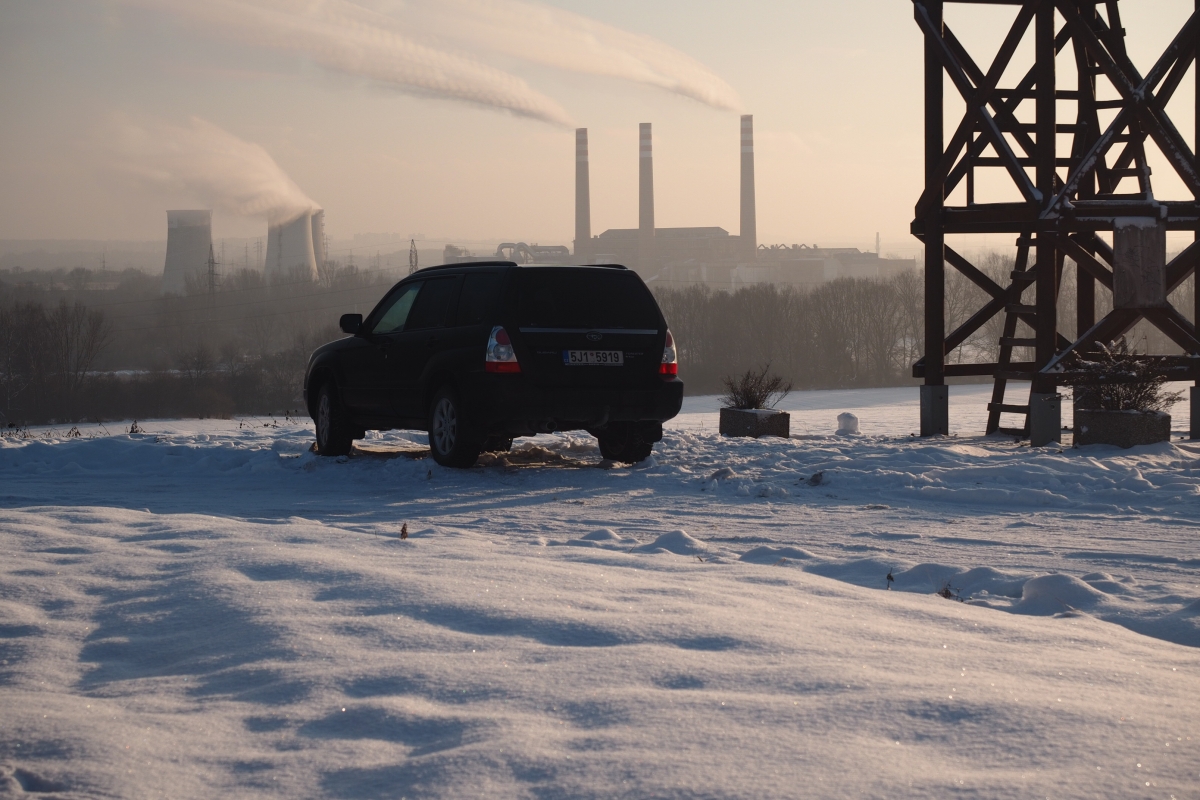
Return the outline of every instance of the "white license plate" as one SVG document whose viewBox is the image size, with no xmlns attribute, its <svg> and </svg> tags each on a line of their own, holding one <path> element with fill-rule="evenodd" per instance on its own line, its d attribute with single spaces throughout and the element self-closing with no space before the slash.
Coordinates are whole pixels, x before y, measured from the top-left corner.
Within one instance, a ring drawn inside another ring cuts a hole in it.
<svg viewBox="0 0 1200 800">
<path fill-rule="evenodd" d="M 610 366 L 623 366 L 623 351 L 593 350 L 563 350 L 563 365 L 587 365 Z"/>
</svg>

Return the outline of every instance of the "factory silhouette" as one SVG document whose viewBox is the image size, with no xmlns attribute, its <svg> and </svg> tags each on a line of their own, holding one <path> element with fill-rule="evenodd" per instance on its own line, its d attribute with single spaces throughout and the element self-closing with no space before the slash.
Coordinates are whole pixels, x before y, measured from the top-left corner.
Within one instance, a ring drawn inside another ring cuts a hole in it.
<svg viewBox="0 0 1200 800">
<path fill-rule="evenodd" d="M 655 226 L 652 123 L 639 124 L 639 195 L 637 228 L 612 228 L 596 235 L 591 234 L 590 171 L 587 128 L 576 129 L 575 216 L 574 248 L 509 241 L 500 243 L 494 252 L 479 253 L 448 243 L 441 254 L 445 264 L 500 259 L 526 264 L 623 264 L 637 271 L 650 285 L 702 285 L 727 291 L 759 283 L 811 287 L 840 278 L 886 278 L 915 267 L 911 259 L 884 259 L 878 251 L 866 252 L 853 248 L 823 248 L 813 244 L 761 245 L 757 237 L 753 116 L 743 115 L 740 128 L 740 232 L 735 235 L 717 226 L 660 228 Z M 315 279 L 327 258 L 323 210 L 312 209 L 275 215 L 269 220 L 264 275 L 269 281 Z M 168 212 L 168 243 L 163 278 L 163 292 L 184 294 L 190 278 L 194 285 L 214 284 L 216 265 L 212 249 L 211 210 L 176 210 Z"/>
</svg>

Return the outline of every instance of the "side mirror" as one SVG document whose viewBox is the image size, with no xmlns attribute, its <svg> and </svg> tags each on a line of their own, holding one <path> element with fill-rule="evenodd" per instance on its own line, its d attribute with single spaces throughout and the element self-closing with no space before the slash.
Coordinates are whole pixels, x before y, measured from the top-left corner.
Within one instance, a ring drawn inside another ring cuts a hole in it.
<svg viewBox="0 0 1200 800">
<path fill-rule="evenodd" d="M 339 326 L 342 332 L 349 334 L 357 334 L 362 326 L 363 318 L 363 314 L 344 314 L 340 317 Z"/>
</svg>

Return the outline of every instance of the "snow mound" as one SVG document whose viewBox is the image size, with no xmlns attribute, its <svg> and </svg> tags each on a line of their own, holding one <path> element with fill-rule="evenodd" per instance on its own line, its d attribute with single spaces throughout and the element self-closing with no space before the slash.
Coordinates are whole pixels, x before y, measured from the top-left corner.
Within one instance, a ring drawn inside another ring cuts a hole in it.
<svg viewBox="0 0 1200 800">
<path fill-rule="evenodd" d="M 579 538 L 567 540 L 564 544 L 568 546 L 614 549 L 635 546 L 639 543 L 635 538 L 621 536 L 609 528 L 601 528 L 586 534 Z"/>
<path fill-rule="evenodd" d="M 815 558 L 814 554 L 804 549 L 786 546 L 780 547 L 766 545 L 753 548 L 742 555 L 739 560 L 751 563 L 762 564 L 777 564 L 781 559 L 796 560 L 805 560 Z"/>
<path fill-rule="evenodd" d="M 581 540 L 599 542 L 620 542 L 623 538 L 609 528 L 602 528 L 584 535 L 580 538 Z"/>
<path fill-rule="evenodd" d="M 1011 608 L 1014 613 L 1043 616 L 1056 614 L 1068 611 L 1088 611 L 1104 604 L 1108 597 L 1105 593 L 1093 587 L 1076 577 L 1064 574 L 1051 574 L 1035 577 L 1024 584 L 1021 599 Z"/>
<path fill-rule="evenodd" d="M 654 542 L 640 547 L 634 548 L 633 553 L 661 553 L 665 552 L 680 555 L 695 555 L 709 552 L 708 546 L 703 542 L 694 538 L 682 530 L 676 530 L 658 537 Z"/>
</svg>

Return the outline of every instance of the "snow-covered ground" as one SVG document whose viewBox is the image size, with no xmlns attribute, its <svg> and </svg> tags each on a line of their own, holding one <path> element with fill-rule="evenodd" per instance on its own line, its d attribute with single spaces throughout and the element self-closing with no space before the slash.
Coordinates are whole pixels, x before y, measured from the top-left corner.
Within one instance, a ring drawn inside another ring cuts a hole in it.
<svg viewBox="0 0 1200 800">
<path fill-rule="evenodd" d="M 981 437 L 989 386 L 952 388 L 952 438 L 917 440 L 915 389 L 795 393 L 782 404 L 793 413 L 791 440 L 727 440 L 716 435 L 716 400 L 690 397 L 650 461 L 631 469 L 603 464 L 590 436 L 541 436 L 467 471 L 443 470 L 426 457 L 421 435 L 397 432 L 372 437 L 348 460 L 315 457 L 308 421 L 222 420 L 139 423 L 145 434 L 85 425 L 78 439 L 45 429 L 0 439 L 0 796 L 83 797 L 984 797 L 1200 797 L 1200 446 L 1184 441 L 1127 451 L 1101 447 L 1032 449 L 1003 437 Z M 833 436 L 841 411 L 859 415 L 862 436 Z M 1186 404 L 1175 410 L 1175 431 L 1187 430 Z"/>
</svg>

